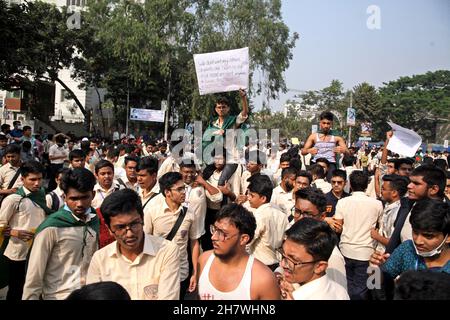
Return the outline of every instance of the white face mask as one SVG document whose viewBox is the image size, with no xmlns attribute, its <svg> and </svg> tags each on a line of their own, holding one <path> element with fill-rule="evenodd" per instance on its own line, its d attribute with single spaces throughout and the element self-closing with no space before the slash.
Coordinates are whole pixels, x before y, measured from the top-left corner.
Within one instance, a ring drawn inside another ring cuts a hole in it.
<svg viewBox="0 0 450 320">
<path fill-rule="evenodd" d="M 448 237 L 448 235 L 446 235 L 444 239 L 440 245 L 434 249 L 428 252 L 419 252 L 413 240 L 413 244 L 414 248 L 415 248 L 416 254 L 422 257 L 427 258 L 432 257 L 438 255 L 442 252 L 443 248 Z"/>
</svg>

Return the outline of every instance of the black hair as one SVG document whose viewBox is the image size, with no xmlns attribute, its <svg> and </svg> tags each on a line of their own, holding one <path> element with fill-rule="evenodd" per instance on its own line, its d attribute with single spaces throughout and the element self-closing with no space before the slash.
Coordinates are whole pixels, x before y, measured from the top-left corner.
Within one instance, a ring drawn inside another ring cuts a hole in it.
<svg viewBox="0 0 450 320">
<path fill-rule="evenodd" d="M 337 169 L 332 172 L 332 177 L 341 177 L 345 182 L 347 179 L 347 175 L 346 171 L 339 169 Z"/>
<path fill-rule="evenodd" d="M 45 171 L 45 169 L 43 165 L 39 162 L 34 160 L 24 162 L 21 166 L 21 175 L 22 177 L 26 177 L 30 174 L 39 174 L 39 173 L 43 174 Z"/>
<path fill-rule="evenodd" d="M 106 197 L 101 206 L 100 210 L 107 225 L 110 226 L 111 218 L 120 214 L 128 214 L 136 211 L 142 219 L 144 214 L 141 200 L 139 196 L 134 190 L 130 189 L 122 189 L 112 193 L 107 197 Z"/>
<path fill-rule="evenodd" d="M 298 170 L 297 177 L 299 177 L 299 176 L 308 178 L 310 185 L 312 181 L 312 177 L 311 173 L 305 170 L 300 170 L 299 172 Z"/>
<path fill-rule="evenodd" d="M 174 184 L 175 185 L 178 181 L 182 180 L 182 175 L 178 172 L 169 172 L 160 177 L 158 181 L 160 189 L 160 191 L 164 196 L 165 198 L 165 191 L 170 190 Z"/>
<path fill-rule="evenodd" d="M 330 165 L 330 162 L 325 158 L 319 158 L 316 160 L 315 161 L 316 164 L 320 162 L 325 163 L 327 166 L 328 169 Z"/>
<path fill-rule="evenodd" d="M 405 195 L 407 191 L 407 187 L 409 183 L 409 178 L 395 174 L 391 175 L 384 175 L 382 179 L 384 181 L 388 181 L 392 189 L 398 192 L 401 198 Z"/>
<path fill-rule="evenodd" d="M 356 161 L 356 157 L 354 156 L 348 155 L 344 155 L 342 162 L 345 167 L 349 167 L 354 165 Z"/>
<path fill-rule="evenodd" d="M 325 178 L 325 171 L 322 166 L 318 165 L 320 164 L 315 164 L 309 168 L 309 172 L 310 172 L 312 176 L 316 176 L 318 179 L 322 179 Z"/>
<path fill-rule="evenodd" d="M 414 164 L 414 160 L 409 158 L 398 158 L 400 159 L 396 159 L 395 163 L 394 161 L 394 166 L 396 170 L 400 170 L 399 169 L 402 164 L 412 165 L 411 166 Z"/>
<path fill-rule="evenodd" d="M 70 150 L 69 157 L 69 161 L 73 161 L 76 158 L 80 158 L 84 159 L 86 156 L 85 152 L 83 150 L 79 149 L 75 149 L 71 151 Z"/>
<path fill-rule="evenodd" d="M 291 175 L 295 175 L 296 178 L 298 171 L 299 170 L 295 170 L 297 169 L 290 167 L 289 167 L 282 169 L 282 171 L 281 176 L 283 180 L 286 176 Z"/>
<path fill-rule="evenodd" d="M 273 186 L 272 182 L 268 176 L 267 175 L 263 175 L 259 174 L 261 175 L 254 175 L 251 179 L 247 179 L 250 183 L 247 189 L 251 192 L 257 193 L 258 195 L 267 197 L 266 198 L 266 203 L 270 203 L 273 191 Z"/>
<path fill-rule="evenodd" d="M 23 141 L 22 144 L 22 149 L 26 151 L 29 151 L 30 150 L 32 146 L 30 141 Z"/>
<path fill-rule="evenodd" d="M 306 187 L 308 188 L 301 189 L 297 191 L 296 190 L 295 197 L 296 201 L 298 198 L 306 200 L 310 202 L 315 206 L 316 206 L 318 210 L 320 213 L 324 213 L 326 210 L 327 202 L 325 194 L 319 189 L 314 187 Z"/>
<path fill-rule="evenodd" d="M 439 168 L 445 171 L 447 170 L 448 165 L 446 160 L 444 159 L 435 159 L 433 162 L 434 165 Z"/>
<path fill-rule="evenodd" d="M 438 186 L 439 190 L 437 194 L 438 197 L 442 198 L 444 197 L 444 193 L 446 186 L 446 175 L 444 171 L 434 165 L 423 165 L 416 168 L 412 171 L 410 176 L 422 176 L 423 181 L 425 181 L 429 187 L 436 185 Z"/>
<path fill-rule="evenodd" d="M 23 131 L 29 130 L 33 129 L 29 126 L 24 126 L 23 129 Z"/>
<path fill-rule="evenodd" d="M 71 169 L 64 175 L 62 177 L 60 184 L 60 188 L 66 195 L 71 187 L 72 188 L 80 192 L 84 192 L 93 191 L 96 181 L 95 177 L 93 173 L 87 169 L 83 168 L 74 168 L 76 169 Z"/>
<path fill-rule="evenodd" d="M 150 175 L 157 173 L 158 169 L 158 161 L 157 159 L 153 157 L 148 156 L 140 159 L 136 169 L 137 172 L 142 170 L 146 170 Z"/>
<path fill-rule="evenodd" d="M 7 135 L 1 134 L 0 135 L 0 140 L 5 141 L 6 141 L 9 139 L 5 136 Z"/>
<path fill-rule="evenodd" d="M 360 191 L 364 192 L 367 188 L 368 184 L 368 175 L 362 171 L 353 171 L 350 175 L 349 179 L 352 192 L 356 192 Z"/>
<path fill-rule="evenodd" d="M 20 145 L 16 144 L 10 144 L 5 147 L 5 151 L 4 153 L 5 155 L 10 154 L 19 154 L 20 156 L 21 150 L 21 149 Z"/>
<path fill-rule="evenodd" d="M 115 282 L 109 281 L 102 281 L 104 282 L 91 283 L 73 291 L 65 300 L 131 300 L 130 296 L 123 286 Z"/>
<path fill-rule="evenodd" d="M 303 218 L 294 223 L 292 227 L 286 231 L 286 235 L 287 239 L 304 246 L 308 254 L 309 254 L 313 257 L 314 261 L 328 261 L 337 243 L 337 238 L 335 233 L 326 222 L 317 220 L 312 218 Z"/>
<path fill-rule="evenodd" d="M 325 119 L 331 121 L 335 120 L 334 119 L 334 118 L 333 114 L 329 111 L 326 111 L 322 112 L 319 116 L 319 120 L 321 120 Z"/>
<path fill-rule="evenodd" d="M 432 165 L 433 163 L 433 158 L 428 156 L 424 156 L 422 160 L 423 164 L 427 164 Z"/>
<path fill-rule="evenodd" d="M 59 135 L 55 137 L 55 142 L 58 144 L 64 144 L 65 142 L 65 137 L 61 135 Z"/>
<path fill-rule="evenodd" d="M 450 274 L 443 272 L 435 272 L 428 270 L 422 270 L 418 271 L 414 270 L 410 270 L 401 274 L 401 275 L 397 281 L 394 294 L 394 300 L 450 300 Z"/>
<path fill-rule="evenodd" d="M 62 167 L 64 168 L 59 168 L 56 173 L 56 176 L 54 177 L 58 177 L 58 175 L 63 174 L 63 175 L 70 171 L 70 170 L 71 169 L 67 168 Z"/>
<path fill-rule="evenodd" d="M 114 174 L 114 166 L 111 162 L 107 160 L 102 159 L 96 163 L 95 168 L 95 174 L 98 174 L 99 170 L 103 168 L 108 167 L 112 169 L 112 170 Z"/>
<path fill-rule="evenodd" d="M 223 104 L 229 106 L 230 106 L 229 100 L 225 97 L 223 96 L 219 96 L 221 97 L 218 97 L 216 101 L 216 105 L 219 104 Z"/>
<path fill-rule="evenodd" d="M 196 164 L 194 162 L 192 158 L 182 158 L 182 159 L 179 165 L 181 171 L 182 168 L 191 168 L 195 170 L 197 169 Z"/>
<path fill-rule="evenodd" d="M 215 221 L 219 221 L 228 218 L 233 225 L 239 230 L 240 234 L 249 234 L 249 239 L 248 243 L 250 243 L 254 236 L 256 228 L 256 222 L 255 218 L 251 212 L 246 209 L 242 206 L 235 203 L 231 203 L 224 206 L 220 209 L 216 215 Z"/>
<path fill-rule="evenodd" d="M 137 157 L 133 156 L 126 156 L 124 162 L 125 166 L 130 162 L 134 162 L 139 163 L 139 159 Z"/>
<path fill-rule="evenodd" d="M 411 225 L 413 230 L 440 232 L 444 234 L 444 236 L 450 234 L 450 206 L 446 203 L 439 200 L 427 198 L 417 201 L 411 211 L 410 220 Z"/>
<path fill-rule="evenodd" d="M 280 163 L 285 162 L 290 162 L 291 158 L 292 158 L 290 154 L 286 153 L 282 153 L 284 154 L 281 154 L 280 159 L 279 163 L 280 161 Z"/>
<path fill-rule="evenodd" d="M 296 157 L 292 158 L 291 159 L 289 162 L 289 167 L 294 168 L 298 171 L 301 170 L 302 164 L 302 162 L 300 158 Z"/>
</svg>

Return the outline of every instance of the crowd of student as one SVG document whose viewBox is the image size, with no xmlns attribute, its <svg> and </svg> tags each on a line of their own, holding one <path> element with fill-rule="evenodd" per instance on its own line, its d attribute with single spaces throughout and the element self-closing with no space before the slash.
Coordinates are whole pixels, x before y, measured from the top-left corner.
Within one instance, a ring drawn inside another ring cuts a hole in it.
<svg viewBox="0 0 450 320">
<path fill-rule="evenodd" d="M 126 139 L 108 144 L 103 140 L 83 138 L 80 142 L 62 134 L 48 137 L 40 154 L 34 141 L 23 138 L 28 128 L 24 127 L 21 135 L 3 127 L 0 136 L 0 198 L 0 228 L 1 232 L 0 287 L 7 299 L 84 299 L 91 298 L 173 300 L 195 297 L 204 300 L 312 299 L 363 300 L 371 299 L 448 298 L 450 263 L 450 229 L 448 153 L 432 156 L 418 153 L 416 158 L 403 158 L 388 151 L 386 147 L 393 133 L 387 132 L 385 145 L 380 148 L 347 148 L 344 139 L 331 132 L 333 116 L 325 111 L 320 117 L 320 133 L 310 135 L 302 147 L 282 144 L 279 150 L 248 144 L 241 149 L 236 161 L 228 161 L 231 153 L 215 154 L 213 163 L 208 166 L 197 163 L 191 152 L 171 153 L 178 141 L 170 143 Z M 221 113 L 227 106 L 227 100 L 219 100 L 216 106 L 219 117 L 213 128 L 238 127 L 247 119 L 245 110 L 231 120 Z M 27 140 L 31 145 L 31 155 L 23 150 Z"/>
</svg>

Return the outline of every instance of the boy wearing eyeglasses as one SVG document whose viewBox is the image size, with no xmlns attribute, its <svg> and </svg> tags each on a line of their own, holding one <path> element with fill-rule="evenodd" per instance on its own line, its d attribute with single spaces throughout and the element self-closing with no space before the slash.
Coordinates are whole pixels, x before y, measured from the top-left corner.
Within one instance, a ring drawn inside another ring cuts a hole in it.
<svg viewBox="0 0 450 320">
<path fill-rule="evenodd" d="M 160 237 L 144 233 L 143 222 L 144 213 L 141 200 L 137 193 L 130 189 L 124 189 L 115 192 L 106 198 L 101 207 L 105 222 L 116 241 L 101 249 L 94 254 L 87 275 L 87 284 L 108 281 L 114 281 L 123 286 L 133 300 L 178 300 L 180 289 L 180 253 L 177 244 Z"/>
<path fill-rule="evenodd" d="M 192 292 L 196 289 L 197 281 L 197 268 L 198 258 L 200 254 L 200 246 L 199 239 L 202 235 L 203 230 L 200 228 L 200 224 L 196 222 L 197 217 L 183 205 L 186 199 L 186 187 L 182 175 L 178 172 L 168 172 L 159 179 L 160 194 L 151 200 L 146 208 L 144 216 L 144 231 L 149 234 L 162 237 L 171 240 L 179 246 L 180 250 L 180 299 L 183 299 L 187 291 Z M 191 276 L 189 271 L 188 250 L 191 250 L 191 260 L 193 268 Z"/>
<path fill-rule="evenodd" d="M 337 239 L 333 230 L 329 227 L 327 223 L 311 218 L 303 218 L 296 222 L 286 233 L 286 238 L 279 252 L 282 258 L 280 264 L 283 269 L 283 279 L 280 284 L 282 297 L 287 300 L 350 300 L 347 292 L 343 287 L 329 278 L 326 273 L 328 266 L 328 261 L 337 243 Z M 289 289 L 285 290 L 289 285 L 296 284 L 295 290 Z"/>
<path fill-rule="evenodd" d="M 270 269 L 252 255 L 248 254 L 246 248 L 253 238 L 257 227 L 255 218 L 250 212 L 240 205 L 233 203 L 222 207 L 218 213 L 214 222 L 210 227 L 213 250 L 206 251 L 199 257 L 199 267 L 198 292 L 200 300 L 279 300 L 280 296 L 275 276 Z"/>
</svg>

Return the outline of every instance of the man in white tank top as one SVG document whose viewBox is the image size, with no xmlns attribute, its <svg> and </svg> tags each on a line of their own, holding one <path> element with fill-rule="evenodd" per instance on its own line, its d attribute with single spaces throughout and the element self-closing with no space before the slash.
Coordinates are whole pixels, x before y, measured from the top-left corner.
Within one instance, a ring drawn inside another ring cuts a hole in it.
<svg viewBox="0 0 450 320">
<path fill-rule="evenodd" d="M 274 274 L 264 264 L 247 253 L 246 247 L 251 241 L 254 235 L 256 227 L 256 221 L 252 214 L 242 206 L 232 203 L 221 208 L 211 229 L 212 239 L 214 249 L 203 253 L 199 259 L 198 278 L 198 292 L 200 300 L 271 300 L 280 299 L 280 294 Z"/>
<path fill-rule="evenodd" d="M 328 160 L 330 164 L 327 176 L 330 180 L 332 172 L 337 168 L 336 159 L 336 153 L 349 154 L 349 150 L 348 150 L 344 139 L 340 136 L 333 135 L 331 130 L 333 123 L 333 114 L 328 111 L 320 113 L 319 122 L 320 132 L 311 134 L 306 141 L 301 153 L 303 155 L 311 154 L 313 158 L 310 162 L 315 163 L 317 159 L 324 158 Z"/>
</svg>

